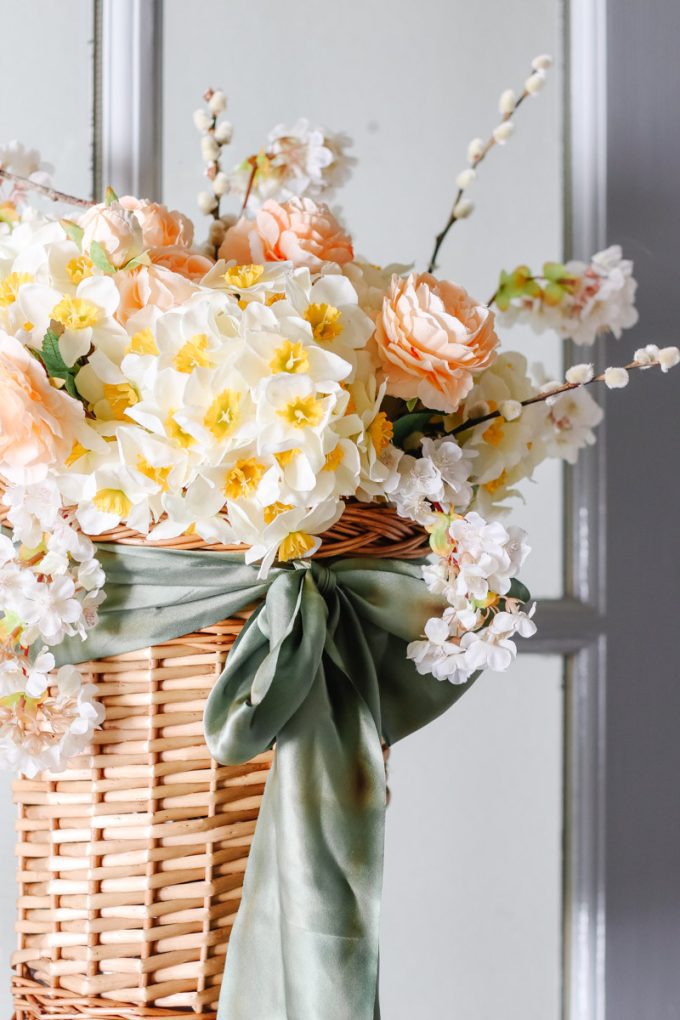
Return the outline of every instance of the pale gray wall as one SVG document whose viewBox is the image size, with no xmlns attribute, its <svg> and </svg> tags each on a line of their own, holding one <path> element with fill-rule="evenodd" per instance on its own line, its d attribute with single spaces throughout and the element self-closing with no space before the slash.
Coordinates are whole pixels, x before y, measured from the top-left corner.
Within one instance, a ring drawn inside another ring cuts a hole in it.
<svg viewBox="0 0 680 1020">
<path fill-rule="evenodd" d="M 610 507 L 608 543 L 607 812 L 606 892 L 607 902 L 607 1020 L 678 1020 L 680 1009 L 680 637 L 679 443 L 680 426 L 678 378 L 649 374 L 635 380 L 623 399 L 608 399 L 607 499 Z M 679 344 L 678 314 L 680 223 L 678 188 L 680 181 L 680 6 L 676 0 L 609 0 L 608 31 L 609 140 L 608 145 L 608 233 L 635 259 L 641 323 L 624 348 L 631 351 L 640 343 Z M 608 358 L 618 361 L 623 346 L 612 341 Z"/>
</svg>

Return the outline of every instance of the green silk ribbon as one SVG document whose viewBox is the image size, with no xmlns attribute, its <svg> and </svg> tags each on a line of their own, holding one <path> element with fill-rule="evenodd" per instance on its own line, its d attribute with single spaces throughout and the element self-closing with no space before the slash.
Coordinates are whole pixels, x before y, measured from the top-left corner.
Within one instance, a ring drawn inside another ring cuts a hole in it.
<svg viewBox="0 0 680 1020">
<path fill-rule="evenodd" d="M 107 575 L 107 595 L 98 623 L 84 641 L 69 640 L 58 649 L 60 662 L 80 662 L 156 644 L 214 624 L 260 600 L 230 652 L 227 665 L 209 697 L 205 715 L 206 738 L 212 755 L 223 764 L 243 763 L 276 743 L 275 759 L 267 783 L 246 872 L 242 901 L 230 940 L 218 1016 L 223 1020 L 373 1020 L 378 1017 L 378 946 L 386 793 L 381 737 L 389 745 L 431 721 L 453 704 L 471 685 L 452 685 L 418 673 L 406 656 L 406 643 L 421 636 L 426 619 L 441 612 L 442 602 L 426 590 L 418 565 L 394 560 L 362 559 L 308 562 L 300 568 L 274 568 L 263 581 L 240 555 L 102 545 L 98 554 Z"/>
</svg>

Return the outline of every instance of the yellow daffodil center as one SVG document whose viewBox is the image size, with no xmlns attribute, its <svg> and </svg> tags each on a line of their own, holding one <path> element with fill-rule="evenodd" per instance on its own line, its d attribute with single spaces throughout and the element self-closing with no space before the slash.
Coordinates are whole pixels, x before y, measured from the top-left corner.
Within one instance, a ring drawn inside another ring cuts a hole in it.
<svg viewBox="0 0 680 1020">
<path fill-rule="evenodd" d="M 277 501 L 265 507 L 263 513 L 265 524 L 269 524 L 281 514 L 289 510 L 294 509 L 292 505 Z"/>
<path fill-rule="evenodd" d="M 276 348 L 269 365 L 271 372 L 275 374 L 280 373 L 305 373 L 309 371 L 309 358 L 302 343 L 286 340 Z"/>
<path fill-rule="evenodd" d="M 184 430 L 174 418 L 175 409 L 170 409 L 164 423 L 167 435 L 172 440 L 179 446 L 185 449 L 191 447 L 195 441 L 194 437 Z"/>
<path fill-rule="evenodd" d="M 221 440 L 227 438 L 236 427 L 239 419 L 239 406 L 241 397 L 238 392 L 227 389 L 221 392 L 212 402 L 204 418 L 204 425 L 216 439 Z"/>
<path fill-rule="evenodd" d="M 104 488 L 98 491 L 93 498 L 93 503 L 96 508 L 102 512 L 111 514 L 124 519 L 129 513 L 132 508 L 132 502 L 121 489 Z"/>
<path fill-rule="evenodd" d="M 207 353 L 209 338 L 204 334 L 196 334 L 186 341 L 177 352 L 173 360 L 173 367 L 179 372 L 190 374 L 194 369 L 201 367 L 213 367 L 214 364 Z"/>
<path fill-rule="evenodd" d="M 281 467 L 285 467 L 301 452 L 301 448 L 293 448 L 288 450 L 282 451 L 274 454 L 275 458 Z"/>
<path fill-rule="evenodd" d="M 138 471 L 157 484 L 163 492 L 168 490 L 168 479 L 169 475 L 172 470 L 172 466 L 157 467 L 152 465 L 141 454 L 137 456 L 136 466 Z"/>
<path fill-rule="evenodd" d="M 93 276 L 93 264 L 90 258 L 86 255 L 80 255 L 70 260 L 66 266 L 66 271 L 69 278 L 74 285 L 78 285 L 84 279 Z"/>
<path fill-rule="evenodd" d="M 277 413 L 288 423 L 296 428 L 314 427 L 319 424 L 323 417 L 323 408 L 322 401 L 311 395 L 304 397 L 296 397 Z"/>
<path fill-rule="evenodd" d="M 103 389 L 105 398 L 109 405 L 113 418 L 117 420 L 127 420 L 127 410 L 139 402 L 139 396 L 133 385 L 127 382 L 123 382 L 116 384 L 104 384 Z"/>
<path fill-rule="evenodd" d="M 0 203 L 0 222 L 11 223 L 17 222 L 19 215 L 15 203 L 8 201 Z"/>
<path fill-rule="evenodd" d="M 384 412 L 379 412 L 368 427 L 368 432 L 372 443 L 377 453 L 380 454 L 388 446 L 392 439 L 393 435 L 393 426 Z"/>
<path fill-rule="evenodd" d="M 313 537 L 307 533 L 302 531 L 291 532 L 279 545 L 278 557 L 281 562 L 287 562 L 293 559 L 302 557 L 314 547 L 315 541 Z"/>
<path fill-rule="evenodd" d="M 344 453 L 342 448 L 339 443 L 331 452 L 326 455 L 323 471 L 335 471 L 343 461 L 344 457 Z"/>
<path fill-rule="evenodd" d="M 230 499 L 251 496 L 256 489 L 266 470 L 265 465 L 253 458 L 239 459 L 227 475 L 224 490 L 226 497 Z"/>
<path fill-rule="evenodd" d="M 76 441 L 73 444 L 71 451 L 65 461 L 65 466 L 70 467 L 82 457 L 88 453 L 87 449 L 82 444 Z"/>
<path fill-rule="evenodd" d="M 304 314 L 304 319 L 311 325 L 314 338 L 319 342 L 331 342 L 340 335 L 343 329 L 340 310 L 334 306 L 323 303 L 321 304 L 310 304 Z"/>
<path fill-rule="evenodd" d="M 159 351 L 152 331 L 147 327 L 135 333 L 132 337 L 124 353 L 128 354 L 132 353 L 140 355 L 158 355 Z"/>
<path fill-rule="evenodd" d="M 224 273 L 224 278 L 228 286 L 238 290 L 246 289 L 251 287 L 259 281 L 264 272 L 264 266 L 253 264 L 245 264 L 231 267 Z"/>
<path fill-rule="evenodd" d="M 80 298 L 66 296 L 54 307 L 51 313 L 51 318 L 62 324 L 65 328 L 76 331 L 82 330 L 94 326 L 100 319 L 100 309 L 92 303 Z"/>
<path fill-rule="evenodd" d="M 270 307 L 277 302 L 281 300 L 285 299 L 286 295 L 284 292 L 275 292 L 267 296 L 265 303 L 268 307 Z"/>
<path fill-rule="evenodd" d="M 8 307 L 16 301 L 20 287 L 27 283 L 33 282 L 33 277 L 29 274 L 23 273 L 11 272 L 0 284 L 0 307 Z"/>
<path fill-rule="evenodd" d="M 484 441 L 495 447 L 497 447 L 503 440 L 505 435 L 502 418 L 495 419 L 484 431 L 483 434 Z"/>
<path fill-rule="evenodd" d="M 507 481 L 507 471 L 504 469 L 498 477 L 482 485 L 483 489 L 492 495 L 505 486 Z"/>
</svg>

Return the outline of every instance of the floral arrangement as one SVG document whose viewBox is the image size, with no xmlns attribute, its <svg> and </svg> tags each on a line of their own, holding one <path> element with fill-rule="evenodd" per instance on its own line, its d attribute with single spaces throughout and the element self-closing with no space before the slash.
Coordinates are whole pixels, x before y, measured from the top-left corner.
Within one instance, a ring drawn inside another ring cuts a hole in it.
<svg viewBox="0 0 680 1020">
<path fill-rule="evenodd" d="M 452 208 L 425 272 L 402 266 L 377 267 L 356 256 L 351 237 L 324 201 L 350 170 L 346 140 L 301 121 L 272 130 L 262 151 L 224 170 L 224 151 L 233 137 L 223 92 L 210 90 L 195 116 L 209 188 L 198 195 L 199 210 L 211 218 L 206 245 L 196 247 L 189 217 L 153 201 L 113 193 L 96 205 L 55 192 L 38 154 L 16 143 L 0 149 L 0 180 L 8 190 L 0 204 L 0 468 L 8 529 L 0 540 L 0 757 L 25 774 L 62 767 L 86 745 L 103 712 L 75 667 L 53 670 L 52 646 L 95 625 L 106 581 L 91 540 L 122 525 L 158 541 L 193 532 L 209 543 L 239 544 L 264 575 L 276 563 L 304 564 L 342 514 L 347 500 L 389 503 L 428 532 L 432 555 L 422 569 L 424 582 L 445 607 L 407 651 L 420 672 L 459 684 L 481 669 L 506 670 L 517 653 L 513 638 L 535 632 L 528 593 L 517 578 L 529 549 L 524 532 L 506 521 L 520 484 L 547 456 L 573 463 L 581 449 L 593 443 L 602 412 L 586 387 L 601 380 L 610 388 L 624 387 L 632 369 L 669 368 L 679 361 L 678 349 L 646 346 L 627 363 L 596 376 L 590 363 L 571 367 L 562 381 L 530 373 L 523 355 L 501 350 L 499 332 L 519 320 L 586 346 L 608 331 L 618 336 L 636 321 L 633 267 L 615 246 L 583 262 L 546 262 L 539 273 L 524 265 L 503 273 L 489 302 L 473 299 L 460 284 L 436 276 L 437 254 L 454 224 L 474 212 L 468 194 L 488 153 L 510 140 L 518 107 L 542 89 L 551 61 L 538 57 L 519 96 L 507 89 L 500 97 L 500 121 L 489 138 L 471 141 Z M 76 208 L 75 215 L 57 219 L 32 208 L 28 200 L 36 191 Z M 222 212 L 225 198 L 241 203 L 238 216 Z"/>
</svg>

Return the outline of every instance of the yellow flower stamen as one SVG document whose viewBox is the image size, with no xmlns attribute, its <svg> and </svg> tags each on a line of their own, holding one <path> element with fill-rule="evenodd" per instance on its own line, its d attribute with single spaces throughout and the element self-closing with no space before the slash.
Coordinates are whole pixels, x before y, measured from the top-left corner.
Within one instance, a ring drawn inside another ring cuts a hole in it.
<svg viewBox="0 0 680 1020">
<path fill-rule="evenodd" d="M 368 427 L 368 433 L 375 450 L 379 455 L 388 446 L 393 437 L 393 426 L 385 413 L 381 411 L 376 416 Z"/>
<path fill-rule="evenodd" d="M 258 282 L 264 273 L 264 266 L 255 264 L 244 264 L 234 266 L 228 269 L 224 274 L 224 278 L 227 285 L 237 290 L 250 288 Z"/>
<path fill-rule="evenodd" d="M 503 419 L 499 418 L 493 421 L 483 432 L 483 437 L 484 441 L 495 447 L 499 446 L 505 436 Z"/>
<path fill-rule="evenodd" d="M 323 303 L 321 304 L 310 304 L 304 314 L 304 319 L 311 325 L 314 338 L 319 342 L 331 342 L 341 334 L 343 329 L 341 311 L 334 306 Z"/>
<path fill-rule="evenodd" d="M 172 440 L 179 446 L 184 449 L 189 448 L 195 443 L 195 438 L 189 433 L 184 430 L 174 418 L 175 408 L 169 410 L 164 423 L 167 435 Z"/>
<path fill-rule="evenodd" d="M 73 444 L 71 451 L 65 461 L 65 466 L 70 467 L 82 457 L 86 455 L 88 451 L 80 442 L 76 441 Z"/>
<path fill-rule="evenodd" d="M 51 313 L 51 318 L 62 324 L 67 329 L 78 331 L 94 326 L 100 319 L 100 310 L 96 305 L 81 298 L 66 296 L 54 307 Z"/>
<path fill-rule="evenodd" d="M 221 392 L 212 402 L 205 415 L 203 423 L 216 439 L 221 440 L 227 438 L 235 429 L 239 420 L 239 407 L 241 396 L 238 392 L 227 389 Z"/>
<path fill-rule="evenodd" d="M 120 518 L 126 518 L 132 508 L 132 502 L 122 490 L 118 489 L 106 488 L 98 491 L 93 498 L 93 503 L 96 508 L 102 512 L 106 513 L 113 514 Z"/>
<path fill-rule="evenodd" d="M 293 509 L 293 505 L 277 501 L 265 507 L 263 513 L 265 524 L 269 524 L 281 514 L 289 510 Z"/>
<path fill-rule="evenodd" d="M 151 329 L 147 327 L 135 333 L 132 337 L 124 353 L 128 354 L 132 353 L 140 355 L 158 355 L 159 351 L 157 344 Z"/>
<path fill-rule="evenodd" d="M 297 397 L 290 401 L 278 414 L 291 425 L 296 428 L 314 427 L 319 424 L 323 417 L 323 405 L 321 400 L 310 395 L 305 397 Z"/>
<path fill-rule="evenodd" d="M 128 409 L 138 403 L 140 398 L 133 384 L 126 382 L 115 384 L 103 384 L 104 399 L 108 402 L 113 418 L 120 421 L 129 420 L 127 413 Z"/>
<path fill-rule="evenodd" d="M 196 334 L 183 344 L 176 354 L 173 360 L 173 367 L 179 372 L 187 374 L 200 367 L 215 367 L 207 353 L 209 340 L 206 334 Z"/>
<path fill-rule="evenodd" d="M 284 340 L 282 344 L 274 350 L 274 354 L 269 364 L 269 368 L 273 374 L 284 373 L 307 373 L 310 367 L 309 358 L 302 343 Z"/>
<path fill-rule="evenodd" d="M 86 255 L 80 255 L 70 260 L 66 266 L 66 273 L 73 284 L 77 286 L 84 279 L 93 276 L 93 264 L 90 258 Z"/>
<path fill-rule="evenodd" d="M 323 471 L 336 471 L 344 459 L 344 451 L 339 443 L 331 452 L 326 455 Z"/>
<path fill-rule="evenodd" d="M 34 277 L 27 273 L 23 273 L 11 272 L 0 284 L 0 307 L 7 307 L 11 305 L 16 301 L 20 287 L 25 284 L 33 282 Z"/>
<path fill-rule="evenodd" d="M 507 481 L 507 471 L 503 470 L 500 475 L 496 478 L 482 485 L 483 489 L 492 495 L 505 486 Z"/>
<path fill-rule="evenodd" d="M 265 302 L 266 306 L 271 307 L 275 303 L 286 298 L 286 294 L 283 292 L 274 292 L 267 297 Z"/>
<path fill-rule="evenodd" d="M 266 466 L 254 458 L 239 459 L 227 475 L 224 490 L 226 497 L 230 499 L 237 499 L 241 497 L 247 497 L 253 494 L 257 488 L 266 470 Z"/>
<path fill-rule="evenodd" d="M 285 467 L 301 452 L 301 448 L 294 448 L 283 451 L 273 454 L 275 458 L 281 467 Z"/>
<path fill-rule="evenodd" d="M 172 470 L 172 466 L 157 467 L 150 464 L 140 453 L 137 458 L 136 465 L 137 470 L 158 485 L 163 492 L 167 491 L 169 487 L 168 478 Z"/>
<path fill-rule="evenodd" d="M 285 562 L 302 557 L 314 547 L 315 543 L 314 537 L 303 531 L 293 531 L 279 544 L 278 555 L 279 561 Z"/>
</svg>

